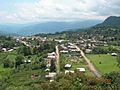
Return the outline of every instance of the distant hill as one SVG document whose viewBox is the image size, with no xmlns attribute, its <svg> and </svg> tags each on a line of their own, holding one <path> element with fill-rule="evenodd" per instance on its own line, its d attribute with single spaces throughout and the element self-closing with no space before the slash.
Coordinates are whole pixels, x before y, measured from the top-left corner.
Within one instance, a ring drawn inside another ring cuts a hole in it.
<svg viewBox="0 0 120 90">
<path fill-rule="evenodd" d="M 116 40 L 120 40 L 120 17 L 112 16 L 108 17 L 107 20 L 106 18 L 104 22 L 103 20 L 103 22 L 92 27 L 85 31 L 87 35 L 96 36 L 96 37 L 99 36 L 110 37 L 114 37 L 118 39 Z"/>
<path fill-rule="evenodd" d="M 85 28 L 93 26 L 101 22 L 100 20 L 86 20 L 88 21 L 77 22 L 79 21 L 73 22 L 52 22 L 38 23 L 22 24 L 9 24 L 5 25 L 7 24 L 0 25 L 0 31 L 10 33 L 14 33 L 20 35 L 32 35 L 40 33 L 51 33 L 60 32 L 71 29 Z"/>
<path fill-rule="evenodd" d="M 103 38 L 107 40 L 109 39 L 107 38 L 114 38 L 114 40 L 120 40 L 120 17 L 110 16 L 112 17 L 109 17 L 104 21 L 101 23 L 89 28 L 83 29 L 77 29 L 64 32 L 59 33 L 61 34 L 57 33 L 56 32 L 56 36 L 64 34 L 66 34 L 67 38 L 73 40 L 71 39 L 75 40 L 73 39 L 78 38 L 81 36 L 84 36 L 86 38 L 94 38 L 92 37 L 97 38 L 99 38 L 97 39 Z"/>
<path fill-rule="evenodd" d="M 106 18 L 104 22 L 97 25 L 95 27 L 105 26 L 116 27 L 120 27 L 120 15 L 119 17 L 115 16 L 111 16 L 107 18 L 107 20 Z"/>
</svg>

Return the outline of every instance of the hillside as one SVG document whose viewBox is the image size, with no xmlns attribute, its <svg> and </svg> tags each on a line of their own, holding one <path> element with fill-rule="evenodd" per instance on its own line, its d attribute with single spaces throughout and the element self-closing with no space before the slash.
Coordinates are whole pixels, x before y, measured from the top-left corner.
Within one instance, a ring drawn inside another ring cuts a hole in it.
<svg viewBox="0 0 120 90">
<path fill-rule="evenodd" d="M 106 19 L 105 20 L 105 21 L 100 24 L 96 25 L 88 30 L 87 31 L 88 34 L 96 35 L 100 35 L 106 37 L 114 37 L 120 39 L 120 17 L 112 16 L 111 16 Z"/>
<path fill-rule="evenodd" d="M 95 26 L 96 27 L 105 26 L 116 27 L 120 27 L 120 15 L 119 17 L 115 16 L 111 16 L 106 19 L 105 20 L 105 21 Z"/>
</svg>

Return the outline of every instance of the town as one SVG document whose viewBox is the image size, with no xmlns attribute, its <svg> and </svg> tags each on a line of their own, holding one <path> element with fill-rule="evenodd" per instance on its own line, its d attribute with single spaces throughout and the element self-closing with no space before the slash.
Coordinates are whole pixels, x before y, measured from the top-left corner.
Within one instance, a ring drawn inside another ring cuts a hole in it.
<svg viewBox="0 0 120 90">
<path fill-rule="evenodd" d="M 43 60 L 41 65 L 44 70 L 45 73 L 47 73 L 43 76 L 47 79 L 51 81 L 50 82 L 54 81 L 54 78 L 61 73 L 67 74 L 72 73 L 80 72 L 85 74 L 89 76 L 92 76 L 100 78 L 105 72 L 110 72 L 111 70 L 110 68 L 106 69 L 106 71 L 102 70 L 101 67 L 106 68 L 108 61 L 105 62 L 101 60 L 93 61 L 91 57 L 95 57 L 98 59 L 102 59 L 109 57 L 110 59 L 114 59 L 110 62 L 114 62 L 109 66 L 113 68 L 113 64 L 116 63 L 115 58 L 117 57 L 117 53 L 116 50 L 112 50 L 112 52 L 102 51 L 106 53 L 101 54 L 98 48 L 98 52 L 97 54 L 97 49 L 95 50 L 96 47 L 107 47 L 108 45 L 107 41 L 101 41 L 93 39 L 85 39 L 82 37 L 78 37 L 80 38 L 75 41 L 68 40 L 62 39 L 58 39 L 45 37 L 37 36 L 32 36 L 28 37 L 15 37 L 11 38 L 15 43 L 16 44 L 10 47 L 1 44 L 0 48 L 1 54 L 2 56 L 2 53 L 9 53 L 10 54 L 6 56 L 7 58 L 6 62 L 4 62 L 4 67 L 8 67 L 17 68 L 19 65 L 28 63 L 29 64 L 36 63 L 41 60 Z M 10 63 L 7 63 L 7 59 L 10 62 L 8 59 L 10 59 L 13 58 L 15 59 L 13 60 L 20 59 L 19 61 L 14 61 Z M 39 74 L 33 73 L 31 75 L 32 78 L 39 77 Z M 113 71 L 119 71 L 119 69 L 116 64 L 116 68 L 114 65 Z M 19 57 L 21 56 L 16 57 L 16 55 L 17 53 L 23 55 L 23 56 Z M 44 52 L 44 48 L 49 49 Z M 42 54 L 37 54 L 41 51 L 43 52 Z M 38 68 L 40 68 L 40 66 L 35 67 Z M 15 45 L 18 43 L 20 45 Z M 12 66 L 9 64 L 13 64 Z M 94 52 L 96 53 L 95 55 Z"/>
</svg>

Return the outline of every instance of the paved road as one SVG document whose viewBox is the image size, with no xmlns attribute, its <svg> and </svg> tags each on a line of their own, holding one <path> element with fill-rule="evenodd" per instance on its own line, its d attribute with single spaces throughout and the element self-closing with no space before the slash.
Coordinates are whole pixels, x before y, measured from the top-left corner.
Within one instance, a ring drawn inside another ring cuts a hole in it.
<svg viewBox="0 0 120 90">
<path fill-rule="evenodd" d="M 79 47 L 75 45 L 76 48 L 80 51 L 83 58 L 84 58 L 88 65 L 89 70 L 93 73 L 93 75 L 97 77 L 101 77 L 100 73 L 98 72 L 94 66 L 90 61 L 85 55 L 83 51 L 82 50 L 81 51 Z"/>
<path fill-rule="evenodd" d="M 56 47 L 56 69 L 58 70 L 56 70 L 59 75 L 60 72 L 60 61 L 59 57 L 60 59 L 59 53 L 58 44 Z"/>
</svg>

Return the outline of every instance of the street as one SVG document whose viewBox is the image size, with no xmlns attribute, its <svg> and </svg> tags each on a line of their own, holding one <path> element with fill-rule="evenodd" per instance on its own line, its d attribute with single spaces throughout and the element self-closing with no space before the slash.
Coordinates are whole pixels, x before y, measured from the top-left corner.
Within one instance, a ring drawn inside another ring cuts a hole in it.
<svg viewBox="0 0 120 90">
<path fill-rule="evenodd" d="M 82 50 L 81 51 L 79 47 L 75 45 L 76 49 L 79 49 L 77 50 L 81 52 L 81 55 L 85 60 L 88 65 L 89 70 L 91 71 L 93 75 L 97 77 L 101 77 L 100 73 L 98 72 L 94 66 L 90 61 L 85 55 L 83 51 Z"/>
<path fill-rule="evenodd" d="M 59 53 L 58 44 L 56 47 L 56 70 L 59 75 L 60 72 L 60 64 Z"/>
</svg>

